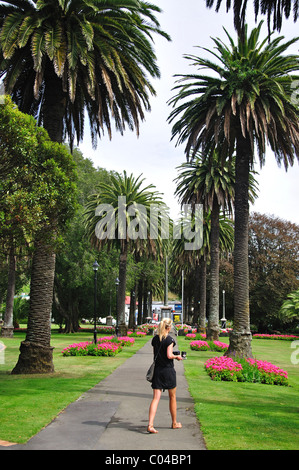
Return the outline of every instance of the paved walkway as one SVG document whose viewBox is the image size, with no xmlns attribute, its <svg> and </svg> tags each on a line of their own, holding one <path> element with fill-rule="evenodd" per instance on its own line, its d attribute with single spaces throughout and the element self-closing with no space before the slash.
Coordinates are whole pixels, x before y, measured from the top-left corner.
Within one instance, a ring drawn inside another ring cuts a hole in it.
<svg viewBox="0 0 299 470">
<path fill-rule="evenodd" d="M 145 380 L 145 373 L 152 360 L 152 349 L 150 341 L 105 379 L 81 396 L 78 400 L 71 404 L 48 425 L 24 445 L 0 446 L 1 450 L 120 450 L 172 450 L 176 451 L 206 450 L 205 443 L 193 409 L 193 401 L 189 394 L 188 387 L 184 374 L 183 361 L 174 361 L 177 374 L 177 418 L 183 425 L 182 429 L 174 430 L 170 428 L 171 420 L 168 404 L 168 391 L 162 394 L 154 424 L 159 434 L 147 434 L 148 411 L 152 396 L 151 384 Z"/>
</svg>

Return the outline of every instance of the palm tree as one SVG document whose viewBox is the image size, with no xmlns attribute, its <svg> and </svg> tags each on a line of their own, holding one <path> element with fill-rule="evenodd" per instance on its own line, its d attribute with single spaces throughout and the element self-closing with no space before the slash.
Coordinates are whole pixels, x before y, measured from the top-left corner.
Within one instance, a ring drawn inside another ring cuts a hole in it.
<svg viewBox="0 0 299 470">
<path fill-rule="evenodd" d="M 120 250 L 119 267 L 119 284 L 117 304 L 117 311 L 121 325 L 125 324 L 125 305 L 127 261 L 129 250 L 135 253 L 161 255 L 161 239 L 158 233 L 153 237 L 150 230 L 151 220 L 151 211 L 153 206 L 164 208 L 159 193 L 153 190 L 155 186 L 151 185 L 141 188 L 144 181 L 140 176 L 136 178 L 131 174 L 129 177 L 125 171 L 123 175 L 117 174 L 111 176 L 109 182 L 98 184 L 97 193 L 90 196 L 85 213 L 85 222 L 87 235 L 94 246 L 100 249 L 114 245 Z"/>
<path fill-rule="evenodd" d="M 237 45 L 226 31 L 230 46 L 225 45 L 220 39 L 213 39 L 217 52 L 212 53 L 219 63 L 195 56 L 186 56 L 195 66 L 207 69 L 212 72 L 212 76 L 199 74 L 183 75 L 177 87 L 178 93 L 170 102 L 175 106 L 182 101 L 171 113 L 169 119 L 171 123 L 177 118 L 172 130 L 172 137 L 178 136 L 178 143 L 187 142 L 185 150 L 186 154 L 192 158 L 201 146 L 205 153 L 216 146 L 221 149 L 221 154 L 230 158 L 236 150 L 235 199 L 234 293 L 234 331 L 230 338 L 230 346 L 227 354 L 233 354 L 251 357 L 251 342 L 249 304 L 248 239 L 248 218 L 249 214 L 248 199 L 250 170 L 254 163 L 255 150 L 257 150 L 261 166 L 264 164 L 267 143 L 270 146 L 279 165 L 283 162 L 286 168 L 299 158 L 299 129 L 298 106 L 292 99 L 292 82 L 299 77 L 292 74 L 299 69 L 298 55 L 284 55 L 289 46 L 295 43 L 298 38 L 282 43 L 283 38 L 279 37 L 268 42 L 268 37 L 259 44 L 259 36 L 262 23 L 247 36 L 247 26 L 243 40 L 239 38 Z"/>
<path fill-rule="evenodd" d="M 211 257 L 211 210 L 203 213 L 203 223 L 202 246 L 200 250 L 185 250 L 184 239 L 174 239 L 172 243 L 172 255 L 170 265 L 174 278 L 179 278 L 182 268 L 187 277 L 186 287 L 192 293 L 194 302 L 194 311 L 193 322 L 199 324 L 199 328 L 201 332 L 206 332 L 205 324 L 206 314 L 206 289 L 207 265 L 210 261 Z M 219 252 L 231 252 L 233 249 L 233 240 L 234 236 L 233 221 L 220 213 L 218 222 L 219 228 Z M 219 314 L 215 322 L 216 326 L 218 330 Z M 209 328 L 212 323 L 209 319 Z M 185 222 L 183 218 L 182 224 Z"/>
<path fill-rule="evenodd" d="M 156 33 L 168 38 L 167 34 L 161 31 L 154 13 L 162 11 L 154 5 L 137 0 L 92 0 L 87 2 L 82 0 L 6 0 L 0 4 L 0 78 L 4 78 L 5 92 L 11 96 L 22 112 L 33 115 L 48 132 L 51 139 L 60 143 L 68 136 L 72 148 L 74 137 L 78 142 L 83 139 L 85 114 L 87 112 L 93 142 L 107 130 L 111 138 L 112 119 L 117 130 L 123 133 L 126 127 L 139 133 L 139 122 L 144 119 L 144 110 L 150 110 L 149 96 L 155 93 L 147 75 L 154 78 L 160 77 L 152 44 L 152 34 Z M 55 252 L 43 243 L 44 236 L 41 229 L 40 238 L 36 240 L 32 266 L 31 299 L 30 313 L 45 318 L 52 309 L 55 262 Z M 46 290 L 42 295 L 40 285 Z M 39 336 L 43 337 L 45 332 L 41 331 Z M 54 223 L 52 231 L 57 232 Z M 52 363 L 49 370 L 53 369 Z"/>
<path fill-rule="evenodd" d="M 175 193 L 179 196 L 180 204 L 203 203 L 205 213 L 211 211 L 210 252 L 211 259 L 210 263 L 211 283 L 207 335 L 207 339 L 212 340 L 218 340 L 219 334 L 219 226 L 220 207 L 232 214 L 232 206 L 234 199 L 234 173 L 231 165 L 223 165 L 219 157 L 219 152 L 214 150 L 206 156 L 197 153 L 195 159 L 190 162 L 183 163 L 179 168 L 181 170 L 180 174 L 176 180 L 178 183 Z"/>
<path fill-rule="evenodd" d="M 0 77 L 4 77 L 5 91 L 12 96 L 21 111 L 35 115 L 47 130 L 51 139 L 61 143 L 67 134 L 72 145 L 75 135 L 78 142 L 83 138 L 84 124 L 84 111 L 88 114 L 93 142 L 106 128 L 111 137 L 111 120 L 114 119 L 117 131 L 123 132 L 126 126 L 139 132 L 139 120 L 145 118 L 143 109 L 150 110 L 149 95 L 155 92 L 147 77 L 147 73 L 154 78 L 160 76 L 151 42 L 153 32 L 168 37 L 160 28 L 154 13 L 162 11 L 154 5 L 136 0 L 92 0 L 88 2 L 81 0 L 45 0 L 41 2 L 34 0 L 7 0 L 0 4 Z"/>
<path fill-rule="evenodd" d="M 258 0 L 254 2 L 254 9 L 256 19 L 259 13 L 267 15 L 268 30 L 270 34 L 271 27 L 271 18 L 273 14 L 273 22 L 272 29 L 279 31 L 281 30 L 283 15 L 287 18 L 289 17 L 293 6 L 293 18 L 295 23 L 298 18 L 299 4 L 299 0 Z M 230 0 L 226 0 L 226 7 L 227 11 L 232 7 L 233 2 L 234 15 L 234 22 L 235 28 L 241 36 L 244 32 L 247 4 L 247 0 L 234 0 L 234 2 Z M 217 0 L 215 10 L 218 12 L 221 6 L 223 0 Z M 214 6 L 214 0 L 206 0 L 207 7 L 210 8 Z"/>
</svg>

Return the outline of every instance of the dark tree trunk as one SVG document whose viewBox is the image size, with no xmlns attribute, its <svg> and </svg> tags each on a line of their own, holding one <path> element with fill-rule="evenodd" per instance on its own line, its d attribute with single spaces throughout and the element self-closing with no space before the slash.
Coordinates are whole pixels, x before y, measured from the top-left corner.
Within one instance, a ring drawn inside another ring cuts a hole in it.
<svg viewBox="0 0 299 470">
<path fill-rule="evenodd" d="M 138 321 L 138 325 L 141 325 L 142 323 L 142 307 L 143 289 L 143 281 L 141 278 L 138 282 Z"/>
<path fill-rule="evenodd" d="M 53 349 L 50 345 L 51 331 L 51 318 L 53 294 L 55 263 L 55 256 L 51 247 L 46 246 L 43 240 L 35 242 L 35 252 L 33 258 L 30 293 L 30 311 L 28 321 L 27 333 L 25 341 L 21 343 L 19 359 L 15 367 L 11 374 L 49 373 L 54 371 L 53 358 Z"/>
<path fill-rule="evenodd" d="M 129 328 L 135 328 L 135 320 L 136 302 L 136 285 L 135 288 L 131 290 L 130 297 L 130 306 L 129 323 Z"/>
<path fill-rule="evenodd" d="M 16 260 L 14 251 L 13 242 L 10 249 L 9 260 L 8 283 L 7 293 L 6 300 L 6 307 L 4 315 L 4 323 L 1 330 L 1 337 L 13 337 L 13 310 L 15 290 L 15 280 L 16 264 Z"/>
<path fill-rule="evenodd" d="M 211 214 L 211 246 L 210 253 L 211 251 L 210 274 L 210 289 L 209 310 L 207 334 L 207 340 L 218 340 L 219 336 L 219 205 L 215 196 L 214 199 L 213 206 Z"/>
<path fill-rule="evenodd" d="M 249 139 L 240 138 L 237 145 L 236 164 L 235 205 L 235 231 L 234 254 L 234 329 L 230 336 L 230 340 L 229 347 L 225 355 L 232 357 L 236 356 L 248 358 L 252 357 L 251 343 L 252 337 L 250 330 L 249 288 L 248 242 L 248 231 L 249 209 L 248 196 L 251 147 Z"/>
<path fill-rule="evenodd" d="M 143 293 L 143 323 L 146 323 L 147 321 L 146 319 L 148 315 L 148 295 L 147 282 L 144 286 Z"/>
</svg>

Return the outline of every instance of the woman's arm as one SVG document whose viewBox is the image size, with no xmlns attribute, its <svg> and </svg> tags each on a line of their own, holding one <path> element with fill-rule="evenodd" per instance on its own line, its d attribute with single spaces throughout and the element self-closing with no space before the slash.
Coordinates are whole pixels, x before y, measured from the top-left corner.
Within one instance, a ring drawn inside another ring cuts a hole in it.
<svg viewBox="0 0 299 470">
<path fill-rule="evenodd" d="M 180 356 L 182 355 L 174 355 L 173 352 L 173 343 L 171 343 L 167 348 L 167 358 L 169 359 L 173 359 L 182 360 L 184 359 Z"/>
</svg>

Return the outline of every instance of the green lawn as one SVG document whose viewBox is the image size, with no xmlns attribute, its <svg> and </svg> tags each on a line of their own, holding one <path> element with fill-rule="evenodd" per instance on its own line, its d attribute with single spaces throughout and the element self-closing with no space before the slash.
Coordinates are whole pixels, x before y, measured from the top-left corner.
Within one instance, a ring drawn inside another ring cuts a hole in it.
<svg viewBox="0 0 299 470">
<path fill-rule="evenodd" d="M 94 333 L 64 334 L 52 333 L 51 345 L 54 346 L 54 359 L 55 373 L 42 375 L 11 375 L 10 373 L 17 361 L 20 343 L 25 337 L 25 333 L 15 333 L 12 339 L 0 338 L 6 346 L 4 360 L 4 364 L 0 364 L 0 400 L 1 406 L 0 439 L 11 442 L 24 443 L 46 425 L 54 419 L 57 414 L 86 391 L 98 383 L 133 354 L 148 341 L 149 337 L 136 338 L 133 346 L 124 347 L 122 352 L 113 357 L 62 357 L 61 350 L 67 345 L 83 341 L 92 341 Z"/>
<path fill-rule="evenodd" d="M 267 361 L 279 366 L 289 373 L 289 387 L 273 385 L 225 382 L 213 382 L 203 368 L 205 361 L 210 357 L 223 354 L 205 351 L 201 352 L 191 351 L 187 341 L 179 336 L 179 348 L 187 351 L 188 357 L 184 364 L 191 395 L 193 396 L 195 403 L 195 410 L 209 450 L 299 450 L 299 365 L 291 364 L 291 355 L 294 351 L 291 347 L 291 341 L 253 339 L 252 346 L 254 358 Z M 221 338 L 221 341 L 228 343 L 228 338 Z"/>
<path fill-rule="evenodd" d="M 187 350 L 188 357 L 184 364 L 191 394 L 195 402 L 195 410 L 209 450 L 299 450 L 299 365 L 291 364 L 291 355 L 294 351 L 289 341 L 253 340 L 252 345 L 254 356 L 258 359 L 269 361 L 288 371 L 290 387 L 256 384 L 224 382 L 213 382 L 203 369 L 204 362 L 209 358 L 223 353 L 190 351 L 189 342 L 182 337 L 178 337 L 180 350 Z M 15 333 L 14 339 L 0 339 L 7 345 L 4 358 L 4 364 L 0 364 L 0 401 L 1 405 L 0 440 L 22 443 L 26 441 L 54 418 L 60 411 L 109 374 L 148 341 L 149 337 L 137 338 L 133 347 L 125 347 L 122 352 L 115 357 L 62 357 L 61 350 L 66 346 L 73 343 L 92 339 L 92 334 L 82 333 L 68 335 L 53 333 L 52 344 L 55 348 L 54 355 L 55 373 L 41 376 L 29 375 L 9 375 L 18 358 L 20 341 L 25 337 L 25 333 Z M 228 343 L 227 337 L 220 340 Z"/>
</svg>

